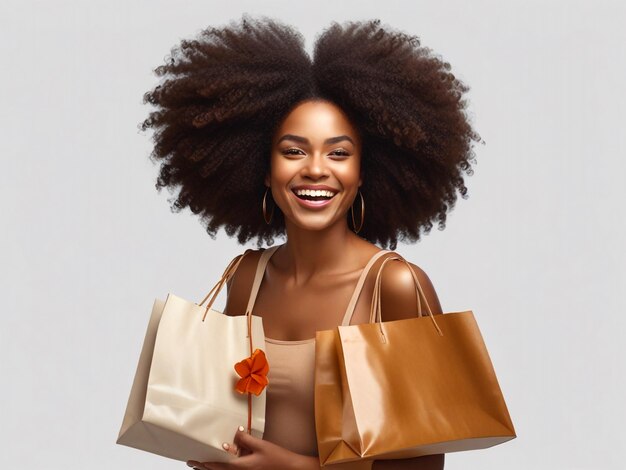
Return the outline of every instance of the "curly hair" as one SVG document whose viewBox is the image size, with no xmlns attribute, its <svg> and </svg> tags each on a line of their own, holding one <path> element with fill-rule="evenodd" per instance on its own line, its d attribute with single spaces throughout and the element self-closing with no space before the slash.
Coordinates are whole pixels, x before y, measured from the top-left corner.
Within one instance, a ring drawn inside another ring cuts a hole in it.
<svg viewBox="0 0 626 470">
<path fill-rule="evenodd" d="M 380 20 L 334 23 L 317 36 L 312 59 L 304 50 L 304 37 L 295 29 L 267 16 L 254 19 L 244 14 L 240 21 L 232 21 L 228 26 L 203 29 L 194 39 L 183 39 L 153 72 L 164 80 L 142 98 L 157 107 L 140 125 L 141 130 L 154 129 L 154 147 L 149 159 L 162 161 L 156 189 L 181 187 L 170 209 L 176 213 L 187 207 L 200 217 L 212 239 L 220 227 L 243 244 L 253 237 L 270 245 L 285 232 L 284 215 L 276 210 L 270 225 L 265 223 L 261 209 L 265 175 L 269 172 L 271 139 L 280 121 L 298 104 L 307 100 L 327 100 L 342 108 L 362 137 L 362 192 L 367 213 L 359 237 L 395 250 L 398 240 L 414 242 L 432 229 L 435 220 L 443 231 L 447 212 L 454 207 L 458 191 L 465 200 L 468 196 L 462 173 L 473 175 L 473 142 L 482 140 L 469 124 L 463 94 L 470 89 L 450 72 L 450 65 L 421 45 L 419 38 L 381 26 Z"/>
</svg>

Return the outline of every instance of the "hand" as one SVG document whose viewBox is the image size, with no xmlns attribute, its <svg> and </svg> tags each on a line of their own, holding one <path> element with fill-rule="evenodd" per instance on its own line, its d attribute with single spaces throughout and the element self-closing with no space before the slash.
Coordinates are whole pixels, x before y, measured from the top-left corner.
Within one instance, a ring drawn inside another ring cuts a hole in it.
<svg viewBox="0 0 626 470">
<path fill-rule="evenodd" d="M 199 462 L 192 460 L 187 461 L 188 466 L 204 470 L 233 470 L 238 469 L 273 470 L 294 470 L 302 467 L 305 456 L 296 453 L 268 441 L 258 438 L 247 433 L 241 425 L 236 433 L 232 444 L 225 443 L 225 451 L 239 457 L 229 462 Z"/>
</svg>

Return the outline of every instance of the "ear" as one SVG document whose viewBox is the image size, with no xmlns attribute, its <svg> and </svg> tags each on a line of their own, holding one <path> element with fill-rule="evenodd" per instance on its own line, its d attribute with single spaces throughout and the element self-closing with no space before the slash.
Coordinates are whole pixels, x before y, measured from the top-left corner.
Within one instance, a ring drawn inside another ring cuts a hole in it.
<svg viewBox="0 0 626 470">
<path fill-rule="evenodd" d="M 270 181 L 271 181 L 269 173 L 267 174 L 266 175 L 264 181 L 266 187 L 270 187 Z"/>
</svg>

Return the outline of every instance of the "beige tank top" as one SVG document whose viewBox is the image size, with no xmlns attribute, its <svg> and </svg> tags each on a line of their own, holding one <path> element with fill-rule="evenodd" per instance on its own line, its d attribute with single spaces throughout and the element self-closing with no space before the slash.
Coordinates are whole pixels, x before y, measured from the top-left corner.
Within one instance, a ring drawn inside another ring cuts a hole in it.
<svg viewBox="0 0 626 470">
<path fill-rule="evenodd" d="M 279 340 L 265 337 L 265 351 L 270 367 L 268 374 L 269 383 L 266 389 L 266 419 L 263 439 L 277 444 L 299 454 L 318 456 L 314 409 L 315 338 L 295 341 Z M 259 259 L 246 311 L 253 312 L 254 305 L 269 259 L 279 246 L 279 245 L 264 250 Z M 378 258 L 390 250 L 380 250 L 372 256 L 361 274 L 343 318 L 341 325 L 349 325 L 358 299 L 370 268 Z M 332 467 L 348 470 L 371 470 L 372 460 L 342 464 L 332 465 Z"/>
</svg>

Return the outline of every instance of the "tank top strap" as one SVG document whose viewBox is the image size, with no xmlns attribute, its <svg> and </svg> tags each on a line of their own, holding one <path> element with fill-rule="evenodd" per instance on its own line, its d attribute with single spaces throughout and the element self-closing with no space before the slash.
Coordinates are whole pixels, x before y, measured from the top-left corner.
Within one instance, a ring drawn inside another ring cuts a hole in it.
<svg viewBox="0 0 626 470">
<path fill-rule="evenodd" d="M 382 249 L 374 254 L 370 259 L 363 270 L 359 278 L 349 303 L 343 318 L 341 325 L 345 326 L 349 325 L 357 303 L 359 297 L 366 279 L 368 273 L 375 262 L 379 258 L 386 253 L 390 253 L 393 251 Z"/>
<path fill-rule="evenodd" d="M 265 249 L 260 256 L 257 263 L 256 271 L 251 290 L 246 310 L 246 312 L 252 312 L 256 299 L 259 290 L 265 271 L 267 264 L 270 258 L 274 252 L 281 245 L 275 245 L 275 246 Z"/>
</svg>

